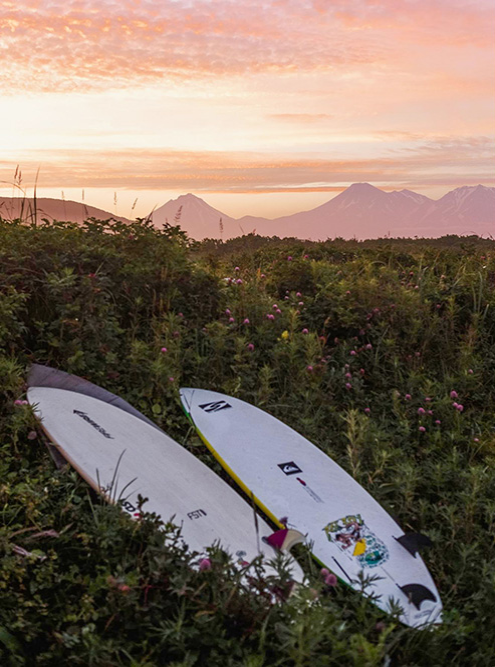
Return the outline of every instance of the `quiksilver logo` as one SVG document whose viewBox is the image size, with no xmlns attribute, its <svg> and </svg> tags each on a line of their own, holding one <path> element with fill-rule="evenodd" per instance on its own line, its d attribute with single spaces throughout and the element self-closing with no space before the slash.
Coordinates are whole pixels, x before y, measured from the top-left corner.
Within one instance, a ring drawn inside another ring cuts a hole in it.
<svg viewBox="0 0 495 667">
<path fill-rule="evenodd" d="M 211 412 L 217 412 L 221 410 L 227 409 L 233 407 L 225 401 L 223 400 L 207 403 L 198 406 L 206 412 L 210 413 Z"/>
<path fill-rule="evenodd" d="M 77 415 L 92 426 L 103 435 L 106 439 L 114 439 L 114 437 L 109 434 L 105 429 L 98 424 L 84 412 L 73 409 L 73 413 Z"/>
<path fill-rule="evenodd" d="M 300 469 L 300 467 L 292 461 L 284 463 L 278 464 L 278 466 L 286 475 L 290 475 L 300 473 L 304 472 Z"/>
</svg>

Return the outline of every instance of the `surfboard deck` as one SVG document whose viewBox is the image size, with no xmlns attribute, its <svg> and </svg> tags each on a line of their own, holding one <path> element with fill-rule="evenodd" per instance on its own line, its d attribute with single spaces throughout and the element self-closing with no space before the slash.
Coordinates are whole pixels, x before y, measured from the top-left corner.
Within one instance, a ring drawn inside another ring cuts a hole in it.
<svg viewBox="0 0 495 667">
<path fill-rule="evenodd" d="M 422 627 L 441 622 L 442 605 L 437 589 L 422 559 L 406 549 L 407 537 L 399 526 L 372 496 L 326 454 L 301 435 L 269 414 L 241 400 L 208 390 L 182 388 L 180 394 L 184 409 L 204 442 L 224 468 L 272 520 L 282 526 L 281 517 L 288 517 L 288 526 L 307 535 L 307 541 L 315 558 L 353 588 L 360 590 L 359 576 L 380 577 L 367 588 L 368 595 L 380 596 L 375 604 L 386 612 L 391 612 L 390 601 L 398 602 L 403 610 L 401 622 L 414 627 Z"/>
<path fill-rule="evenodd" d="M 134 518 L 139 518 L 138 495 L 148 499 L 142 510 L 157 513 L 165 523 L 170 520 L 181 528 L 181 535 L 190 550 L 203 554 L 210 545 L 217 544 L 240 563 L 247 563 L 262 554 L 268 561 L 275 557 L 276 551 L 262 540 L 273 534 L 273 529 L 264 521 L 257 519 L 258 531 L 255 524 L 254 511 L 227 483 L 162 431 L 121 408 L 93 397 L 69 390 L 46 386 L 30 386 L 27 395 L 47 435 L 64 457 L 94 489 L 112 501 L 122 501 L 122 508 Z M 301 581 L 304 575 L 298 564 L 292 559 L 291 564 L 293 578 Z M 266 571 L 272 575 L 273 569 L 267 564 Z"/>
</svg>

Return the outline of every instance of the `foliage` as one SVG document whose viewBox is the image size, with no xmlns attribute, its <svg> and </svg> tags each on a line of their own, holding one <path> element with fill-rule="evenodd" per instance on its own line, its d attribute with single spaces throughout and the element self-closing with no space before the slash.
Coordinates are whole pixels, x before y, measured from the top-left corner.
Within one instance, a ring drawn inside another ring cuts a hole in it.
<svg viewBox="0 0 495 667">
<path fill-rule="evenodd" d="M 0 664 L 5 665 L 155 665 L 298 665 L 493 665 L 495 590 L 495 246 L 485 241 L 448 238 L 443 241 L 309 242 L 249 237 L 225 243 L 192 244 L 176 226 L 157 231 L 142 221 L 129 226 L 112 221 L 88 220 L 85 224 L 0 222 L 0 553 Z M 426 532 L 436 545 L 425 557 L 445 604 L 445 624 L 429 632 L 405 628 L 345 586 L 325 587 L 314 565 L 303 561 L 312 581 L 282 604 L 259 592 L 267 582 L 247 585 L 223 553 L 212 547 L 210 571 L 198 571 L 194 555 L 181 548 L 175 528 L 150 515 L 137 523 L 95 496 L 73 470 L 55 470 L 29 406 L 14 403 L 22 399 L 27 369 L 32 360 L 74 372 L 126 398 L 212 467 L 219 469 L 190 430 L 177 402 L 179 385 L 217 389 L 259 405 L 306 435 L 353 475 L 407 529 Z"/>
</svg>

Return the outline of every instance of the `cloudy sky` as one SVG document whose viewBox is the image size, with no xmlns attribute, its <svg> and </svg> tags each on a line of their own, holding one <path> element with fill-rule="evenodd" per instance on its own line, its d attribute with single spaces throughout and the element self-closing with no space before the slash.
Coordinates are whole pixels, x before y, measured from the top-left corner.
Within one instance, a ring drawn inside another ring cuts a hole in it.
<svg viewBox="0 0 495 667">
<path fill-rule="evenodd" d="M 22 184 L 30 194 L 38 168 L 38 196 L 63 196 L 133 217 L 182 193 L 193 192 L 229 215 L 281 215 L 321 204 L 352 183 L 365 181 L 386 189 L 409 188 L 435 198 L 460 185 L 493 184 L 495 89 L 495 2 L 489 0 L 128 0 L 0 0 L 0 42 L 1 194 L 11 194 L 16 165 L 21 166 Z"/>
</svg>

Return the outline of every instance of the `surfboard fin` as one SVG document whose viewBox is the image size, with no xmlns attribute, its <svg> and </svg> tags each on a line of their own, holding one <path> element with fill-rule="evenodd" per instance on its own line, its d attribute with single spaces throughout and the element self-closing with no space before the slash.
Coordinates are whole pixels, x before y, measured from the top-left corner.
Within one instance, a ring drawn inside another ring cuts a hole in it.
<svg viewBox="0 0 495 667">
<path fill-rule="evenodd" d="M 436 596 L 432 592 L 432 591 L 425 586 L 420 584 L 413 584 L 415 583 L 402 586 L 398 586 L 408 598 L 410 602 L 419 610 L 422 602 L 425 600 L 430 600 L 435 603 L 437 600 Z"/>
<path fill-rule="evenodd" d="M 396 539 L 414 558 L 416 555 L 422 548 L 431 547 L 433 544 L 430 538 L 420 533 L 407 533 Z"/>
<path fill-rule="evenodd" d="M 274 549 L 288 552 L 295 544 L 304 542 L 305 538 L 303 534 L 296 530 L 292 529 L 281 529 L 266 537 L 262 537 L 263 541 L 273 547 Z"/>
</svg>

